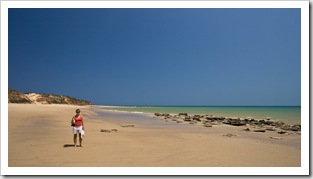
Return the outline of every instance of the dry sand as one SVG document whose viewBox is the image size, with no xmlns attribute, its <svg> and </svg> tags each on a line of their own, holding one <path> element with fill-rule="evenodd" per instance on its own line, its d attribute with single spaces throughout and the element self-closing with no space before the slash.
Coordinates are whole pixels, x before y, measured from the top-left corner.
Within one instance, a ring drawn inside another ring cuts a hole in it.
<svg viewBox="0 0 313 179">
<path fill-rule="evenodd" d="M 301 167 L 301 134 L 281 135 L 273 131 L 268 131 L 264 133 L 246 132 L 243 127 L 220 125 L 207 128 L 200 125 L 180 124 L 173 122 L 165 122 L 158 118 L 153 118 L 149 122 L 137 120 L 133 117 L 119 117 L 118 113 L 105 111 L 105 115 L 100 115 L 90 107 L 81 107 L 66 105 L 15 104 L 8 104 L 9 119 L 8 140 L 8 163 L 9 167 L 135 167 L 277 167 Z M 84 118 L 86 136 L 83 140 L 83 147 L 73 147 L 73 137 L 70 119 L 75 113 L 75 108 L 80 108 Z M 109 130 L 117 128 L 117 132 L 100 132 L 101 129 Z M 269 137 L 283 137 L 279 140 L 274 140 Z M 121 125 L 134 125 L 134 127 L 121 127 Z M 228 133 L 236 135 L 232 137 L 224 136 Z"/>
</svg>

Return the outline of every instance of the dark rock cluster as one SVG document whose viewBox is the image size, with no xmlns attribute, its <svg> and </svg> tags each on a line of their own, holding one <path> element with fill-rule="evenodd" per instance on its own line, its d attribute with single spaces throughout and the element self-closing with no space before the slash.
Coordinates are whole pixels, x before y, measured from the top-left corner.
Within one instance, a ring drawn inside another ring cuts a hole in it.
<svg viewBox="0 0 313 179">
<path fill-rule="evenodd" d="M 290 131 L 297 131 L 295 132 L 301 131 L 301 125 L 290 125 L 280 121 L 274 121 L 270 119 L 263 119 L 241 118 L 219 117 L 211 115 L 189 115 L 186 113 L 179 113 L 178 115 L 174 115 L 159 113 L 154 113 L 154 115 L 158 117 L 162 117 L 164 120 L 168 122 L 168 120 L 176 121 L 178 123 L 189 122 L 187 123 L 194 124 L 199 123 L 203 125 L 205 127 L 211 127 L 214 125 L 218 125 L 223 124 L 235 126 L 249 126 L 259 128 L 261 129 L 254 130 L 252 131 L 256 132 L 275 131 L 281 129 L 281 130 Z M 250 131 L 249 127 L 248 129 L 247 127 L 246 131 Z"/>
<path fill-rule="evenodd" d="M 100 132 L 104 132 L 108 133 L 113 132 L 117 132 L 119 130 L 115 129 L 100 129 Z"/>
</svg>

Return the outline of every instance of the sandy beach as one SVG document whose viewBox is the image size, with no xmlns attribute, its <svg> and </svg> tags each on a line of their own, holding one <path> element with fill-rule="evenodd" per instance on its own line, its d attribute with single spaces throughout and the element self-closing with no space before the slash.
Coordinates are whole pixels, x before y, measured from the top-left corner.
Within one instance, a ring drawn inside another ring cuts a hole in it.
<svg viewBox="0 0 313 179">
<path fill-rule="evenodd" d="M 90 106 L 52 105 L 30 104 L 8 104 L 9 125 L 8 134 L 8 160 L 9 167 L 301 167 L 301 135 L 295 134 L 287 134 L 281 135 L 274 131 L 268 131 L 264 133 L 249 132 L 242 130 L 246 127 L 220 125 L 207 128 L 200 125 L 180 124 L 173 122 L 165 122 L 157 117 L 149 121 L 138 120 L 134 117 L 127 118 L 127 114 L 118 119 L 119 113 L 106 111 L 101 116 Z M 80 108 L 84 117 L 86 135 L 83 141 L 83 147 L 73 147 L 73 136 L 70 121 L 77 108 Z M 269 137 L 282 137 L 276 140 Z M 101 129 L 112 132 L 100 132 Z"/>
</svg>

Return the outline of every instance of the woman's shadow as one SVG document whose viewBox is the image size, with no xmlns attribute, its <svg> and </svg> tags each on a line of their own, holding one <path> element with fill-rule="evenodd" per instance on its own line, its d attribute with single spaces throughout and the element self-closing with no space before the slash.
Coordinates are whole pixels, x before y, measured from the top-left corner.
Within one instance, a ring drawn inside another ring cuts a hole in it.
<svg viewBox="0 0 313 179">
<path fill-rule="evenodd" d="M 66 148 L 71 147 L 75 147 L 75 145 L 73 144 L 64 144 L 63 147 Z"/>
</svg>

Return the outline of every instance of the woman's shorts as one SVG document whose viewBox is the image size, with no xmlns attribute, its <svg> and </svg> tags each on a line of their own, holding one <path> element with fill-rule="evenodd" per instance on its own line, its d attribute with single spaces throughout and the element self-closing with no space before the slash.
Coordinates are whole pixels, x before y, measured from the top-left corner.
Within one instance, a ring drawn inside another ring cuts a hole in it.
<svg viewBox="0 0 313 179">
<path fill-rule="evenodd" d="M 82 133 L 82 126 L 74 126 L 73 129 L 73 134 Z"/>
</svg>

